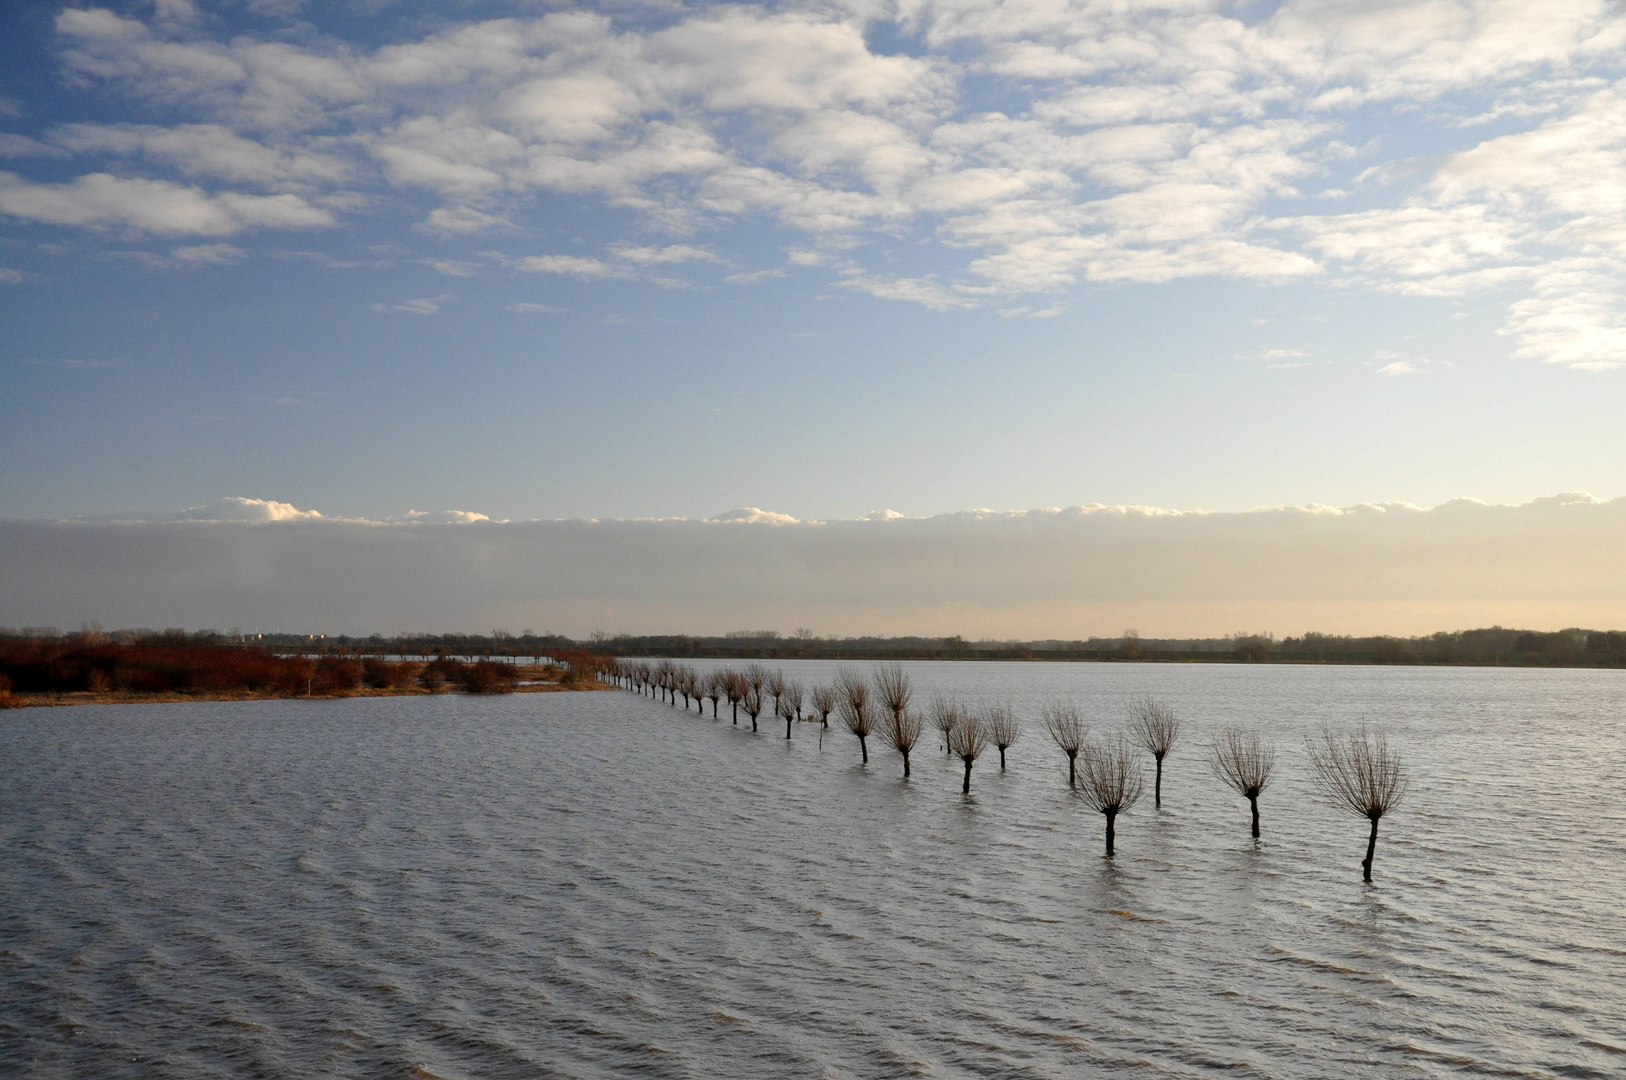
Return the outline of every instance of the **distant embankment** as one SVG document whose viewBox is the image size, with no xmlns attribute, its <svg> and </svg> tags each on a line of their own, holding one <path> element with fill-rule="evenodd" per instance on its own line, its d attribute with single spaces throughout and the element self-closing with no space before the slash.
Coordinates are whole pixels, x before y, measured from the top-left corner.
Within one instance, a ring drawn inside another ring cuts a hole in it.
<svg viewBox="0 0 1626 1080">
<path fill-rule="evenodd" d="M 319 654 L 283 654 L 266 647 L 196 640 L 173 633 L 132 641 L 117 641 L 93 631 L 50 638 L 0 638 L 0 708 L 34 705 L 196 700 L 247 700 L 265 698 L 379 696 L 456 692 L 486 694 L 601 688 L 593 659 L 571 652 L 557 662 L 519 665 L 494 659 L 440 655 L 422 659 L 349 655 L 330 650 Z"/>
</svg>

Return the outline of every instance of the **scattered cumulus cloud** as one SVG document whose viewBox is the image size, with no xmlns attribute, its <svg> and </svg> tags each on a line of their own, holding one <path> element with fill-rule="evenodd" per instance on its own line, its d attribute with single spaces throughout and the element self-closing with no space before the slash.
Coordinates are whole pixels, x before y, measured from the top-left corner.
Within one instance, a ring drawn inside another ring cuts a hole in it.
<svg viewBox="0 0 1626 1080">
<path fill-rule="evenodd" d="M 165 0 L 147 17 L 70 6 L 55 16 L 62 77 L 174 123 L 68 123 L 31 135 L 0 133 L 0 151 L 19 171 L 50 167 L 50 179 L 0 172 L 0 215 L 32 224 L 177 237 L 224 238 L 253 230 L 326 229 L 383 201 L 417 206 L 421 231 L 454 237 L 514 229 L 540 196 L 580 199 L 635 215 L 642 235 L 595 256 L 542 252 L 502 259 L 510 269 L 594 281 L 633 279 L 668 285 L 735 266 L 717 238 L 751 221 L 795 234 L 786 267 L 823 269 L 840 288 L 936 310 L 986 306 L 1010 316 L 1042 317 L 1060 310 L 1058 296 L 1090 283 L 1155 284 L 1202 276 L 1268 284 L 1319 278 L 1341 287 L 1417 296 L 1505 298 L 1502 332 L 1521 358 L 1597 370 L 1626 365 L 1626 100 L 1622 74 L 1626 13 L 1595 0 L 1532 4 L 1434 0 L 1369 5 L 1287 0 L 1266 10 L 1219 0 L 1069 4 L 928 0 L 902 5 L 793 2 L 653 11 L 636 5 L 530 11 L 484 20 L 459 13 L 379 47 L 345 42 L 306 25 L 233 31 L 178 0 Z M 1373 117 L 1440 150 L 1417 160 L 1355 136 Z M 934 265 L 898 269 L 878 251 L 899 236 L 928 241 Z M 906 55 L 874 51 L 868 34 L 885 23 L 917 43 Z M 298 24 L 299 0 L 252 0 L 259 15 Z M 760 269 L 723 278 L 744 285 L 774 273 Z"/>
</svg>

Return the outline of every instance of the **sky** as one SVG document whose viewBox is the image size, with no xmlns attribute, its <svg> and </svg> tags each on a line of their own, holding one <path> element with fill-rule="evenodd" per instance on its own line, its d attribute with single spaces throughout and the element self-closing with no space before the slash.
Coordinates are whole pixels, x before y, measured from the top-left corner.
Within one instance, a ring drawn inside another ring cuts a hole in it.
<svg viewBox="0 0 1626 1080">
<path fill-rule="evenodd" d="M 131 552 L 173 525 L 230 538 L 251 524 L 346 536 L 567 520 L 698 522 L 762 507 L 745 532 L 786 538 L 810 522 L 1039 520 L 1053 508 L 1145 508 L 1160 520 L 1252 521 L 1250 513 L 1373 508 L 1606 506 L 1626 494 L 1626 12 L 1613 2 L 1050 0 L 753 4 L 164 0 L 101 7 L 12 2 L 0 14 L 0 553 L 49 521 L 126 528 Z M 442 610 L 445 627 L 548 616 L 562 629 L 683 629 L 647 597 L 603 593 L 572 608 Z M 1234 605 L 1139 619 L 1143 633 L 1299 627 L 1344 587 L 1332 579 L 1294 608 Z M 0 588 L 0 622 L 66 622 L 82 607 L 67 579 Z M 969 615 L 963 633 L 1073 620 L 1079 635 L 1118 632 L 1150 592 L 1123 608 Z M 820 608 L 830 626 L 953 622 L 923 594 L 917 606 Z M 1426 613 L 1446 623 L 1519 606 L 1487 584 L 1480 598 Z M 225 599 L 186 612 L 219 625 L 252 621 Z M 1541 609 L 1558 626 L 1611 613 L 1593 606 Z M 235 520 L 250 503 L 323 519 Z M 423 621 L 432 613 L 379 607 L 356 619 Z M 1376 619 L 1329 606 L 1320 630 Z M 759 610 L 793 622 L 797 612 L 764 595 Z"/>
</svg>

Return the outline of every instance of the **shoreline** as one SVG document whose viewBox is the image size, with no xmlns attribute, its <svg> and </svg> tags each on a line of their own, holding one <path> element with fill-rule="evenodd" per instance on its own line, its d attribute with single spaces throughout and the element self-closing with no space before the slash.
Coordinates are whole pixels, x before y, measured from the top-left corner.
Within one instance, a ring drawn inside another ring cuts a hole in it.
<svg viewBox="0 0 1626 1080">
<path fill-rule="evenodd" d="M 12 693 L 13 708 L 45 708 L 94 705 L 127 705 L 230 701 L 318 701 L 365 698 L 445 696 L 497 697 L 515 694 L 612 690 L 617 688 L 609 685 L 568 686 L 562 683 L 546 682 L 514 685 L 510 690 L 492 694 L 471 694 L 456 690 L 431 690 L 414 687 L 390 688 L 372 688 L 338 693 L 310 694 L 255 693 L 235 691 L 186 693 L 180 692 L 144 693 L 105 691 L 83 691 L 44 693 Z"/>
</svg>

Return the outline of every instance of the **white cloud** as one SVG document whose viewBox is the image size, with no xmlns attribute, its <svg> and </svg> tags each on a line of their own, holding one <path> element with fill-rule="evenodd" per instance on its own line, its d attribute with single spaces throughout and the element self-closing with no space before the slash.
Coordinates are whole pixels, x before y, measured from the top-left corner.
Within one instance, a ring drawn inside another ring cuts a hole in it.
<svg viewBox="0 0 1626 1080">
<path fill-rule="evenodd" d="M 14 268 L 0 267 L 0 284 L 9 285 L 20 284 L 25 278 L 25 274 L 21 271 Z"/>
<path fill-rule="evenodd" d="M 333 215 L 294 195 L 259 196 L 228 192 L 211 196 L 199 188 L 166 181 L 123 179 L 104 173 L 84 175 L 67 184 L 35 184 L 9 172 L 0 172 L 0 214 L 38 223 L 92 227 L 124 226 L 159 235 L 227 236 L 255 227 L 286 228 L 320 228 L 334 225 Z"/>
<path fill-rule="evenodd" d="M 0 607 L 13 621 L 60 625 L 94 617 L 112 625 L 262 625 L 330 633 L 526 625 L 584 634 L 613 609 L 628 630 L 716 632 L 738 625 L 821 625 L 833 631 L 1079 638 L 1137 625 L 1148 634 L 1224 634 L 1240 624 L 1299 631 L 1414 633 L 1476 625 L 1613 626 L 1626 606 L 1626 582 L 1616 570 L 1626 502 L 1568 493 L 1514 507 L 1458 500 L 1427 510 L 1401 504 L 1277 507 L 1238 514 L 1099 505 L 1011 513 L 985 510 L 914 519 L 887 510 L 855 520 L 810 521 L 750 507 L 706 519 L 491 522 L 476 512 L 410 513 L 392 521 L 332 518 L 269 500 L 231 499 L 142 521 L 0 522 Z"/>
<path fill-rule="evenodd" d="M 242 259 L 246 253 L 241 249 L 229 244 L 218 243 L 216 244 L 183 246 L 172 249 L 171 255 L 179 261 L 196 264 L 228 264 Z"/>
<path fill-rule="evenodd" d="M 626 276 L 627 271 L 596 258 L 564 255 L 545 255 L 510 258 L 499 253 L 485 253 L 515 270 L 525 273 L 543 273 L 589 280 Z"/>
<path fill-rule="evenodd" d="M 508 311 L 519 313 L 548 313 L 561 314 L 569 312 L 566 308 L 546 304 L 527 302 L 521 302 L 506 306 Z"/>
<path fill-rule="evenodd" d="M 430 315 L 438 313 L 442 305 L 450 299 L 450 295 L 444 294 L 436 297 L 405 299 L 392 304 L 375 304 L 373 310 L 381 312 L 395 312 L 419 315 Z"/>
<path fill-rule="evenodd" d="M 373 186 L 430 201 L 420 229 L 452 237 L 512 226 L 537 194 L 572 195 L 630 211 L 673 239 L 757 221 L 807 233 L 788 265 L 828 265 L 846 286 L 939 309 L 984 304 L 1006 312 L 1055 309 L 1022 299 L 1094 282 L 1158 283 L 1206 275 L 1270 284 L 1324 275 L 1343 286 L 1436 297 L 1504 292 L 1517 355 L 1589 368 L 1617 363 L 1626 249 L 1626 96 L 1618 86 L 1626 15 L 1603 1 L 1287 0 L 1269 11 L 1217 1 L 914 0 L 904 5 L 792 2 L 665 12 L 566 10 L 456 23 L 374 49 L 323 38 L 220 37 L 176 0 L 148 23 L 98 8 L 67 8 L 56 17 L 60 55 L 69 78 L 178 115 L 178 124 L 78 124 L 0 142 L 15 155 L 104 154 L 184 179 L 253 186 L 269 195 L 213 194 L 169 180 L 96 173 L 62 186 L 9 177 L 0 183 L 0 213 L 51 224 L 223 237 L 243 228 L 328 225 Z M 731 261 L 713 244 L 625 242 L 605 259 L 543 254 L 521 269 L 599 280 L 627 275 L 606 268 Z M 851 242 L 913 233 L 935 241 L 933 273 L 891 271 Z M 1383 159 L 1384 140 L 1350 146 L 1350 119 L 1376 107 L 1399 144 L 1439 147 L 1437 160 Z M 896 20 L 923 43 L 916 55 L 883 55 L 865 44 L 874 20 Z M 1553 280 L 1577 281 L 1579 260 L 1589 260 L 1580 294 L 1564 295 Z M 1333 196 L 1362 210 L 1323 214 Z"/>
<path fill-rule="evenodd" d="M 697 261 L 716 263 L 723 261 L 711 251 L 690 245 L 644 246 L 616 245 L 611 250 L 616 257 L 641 266 L 666 265 Z"/>
</svg>

